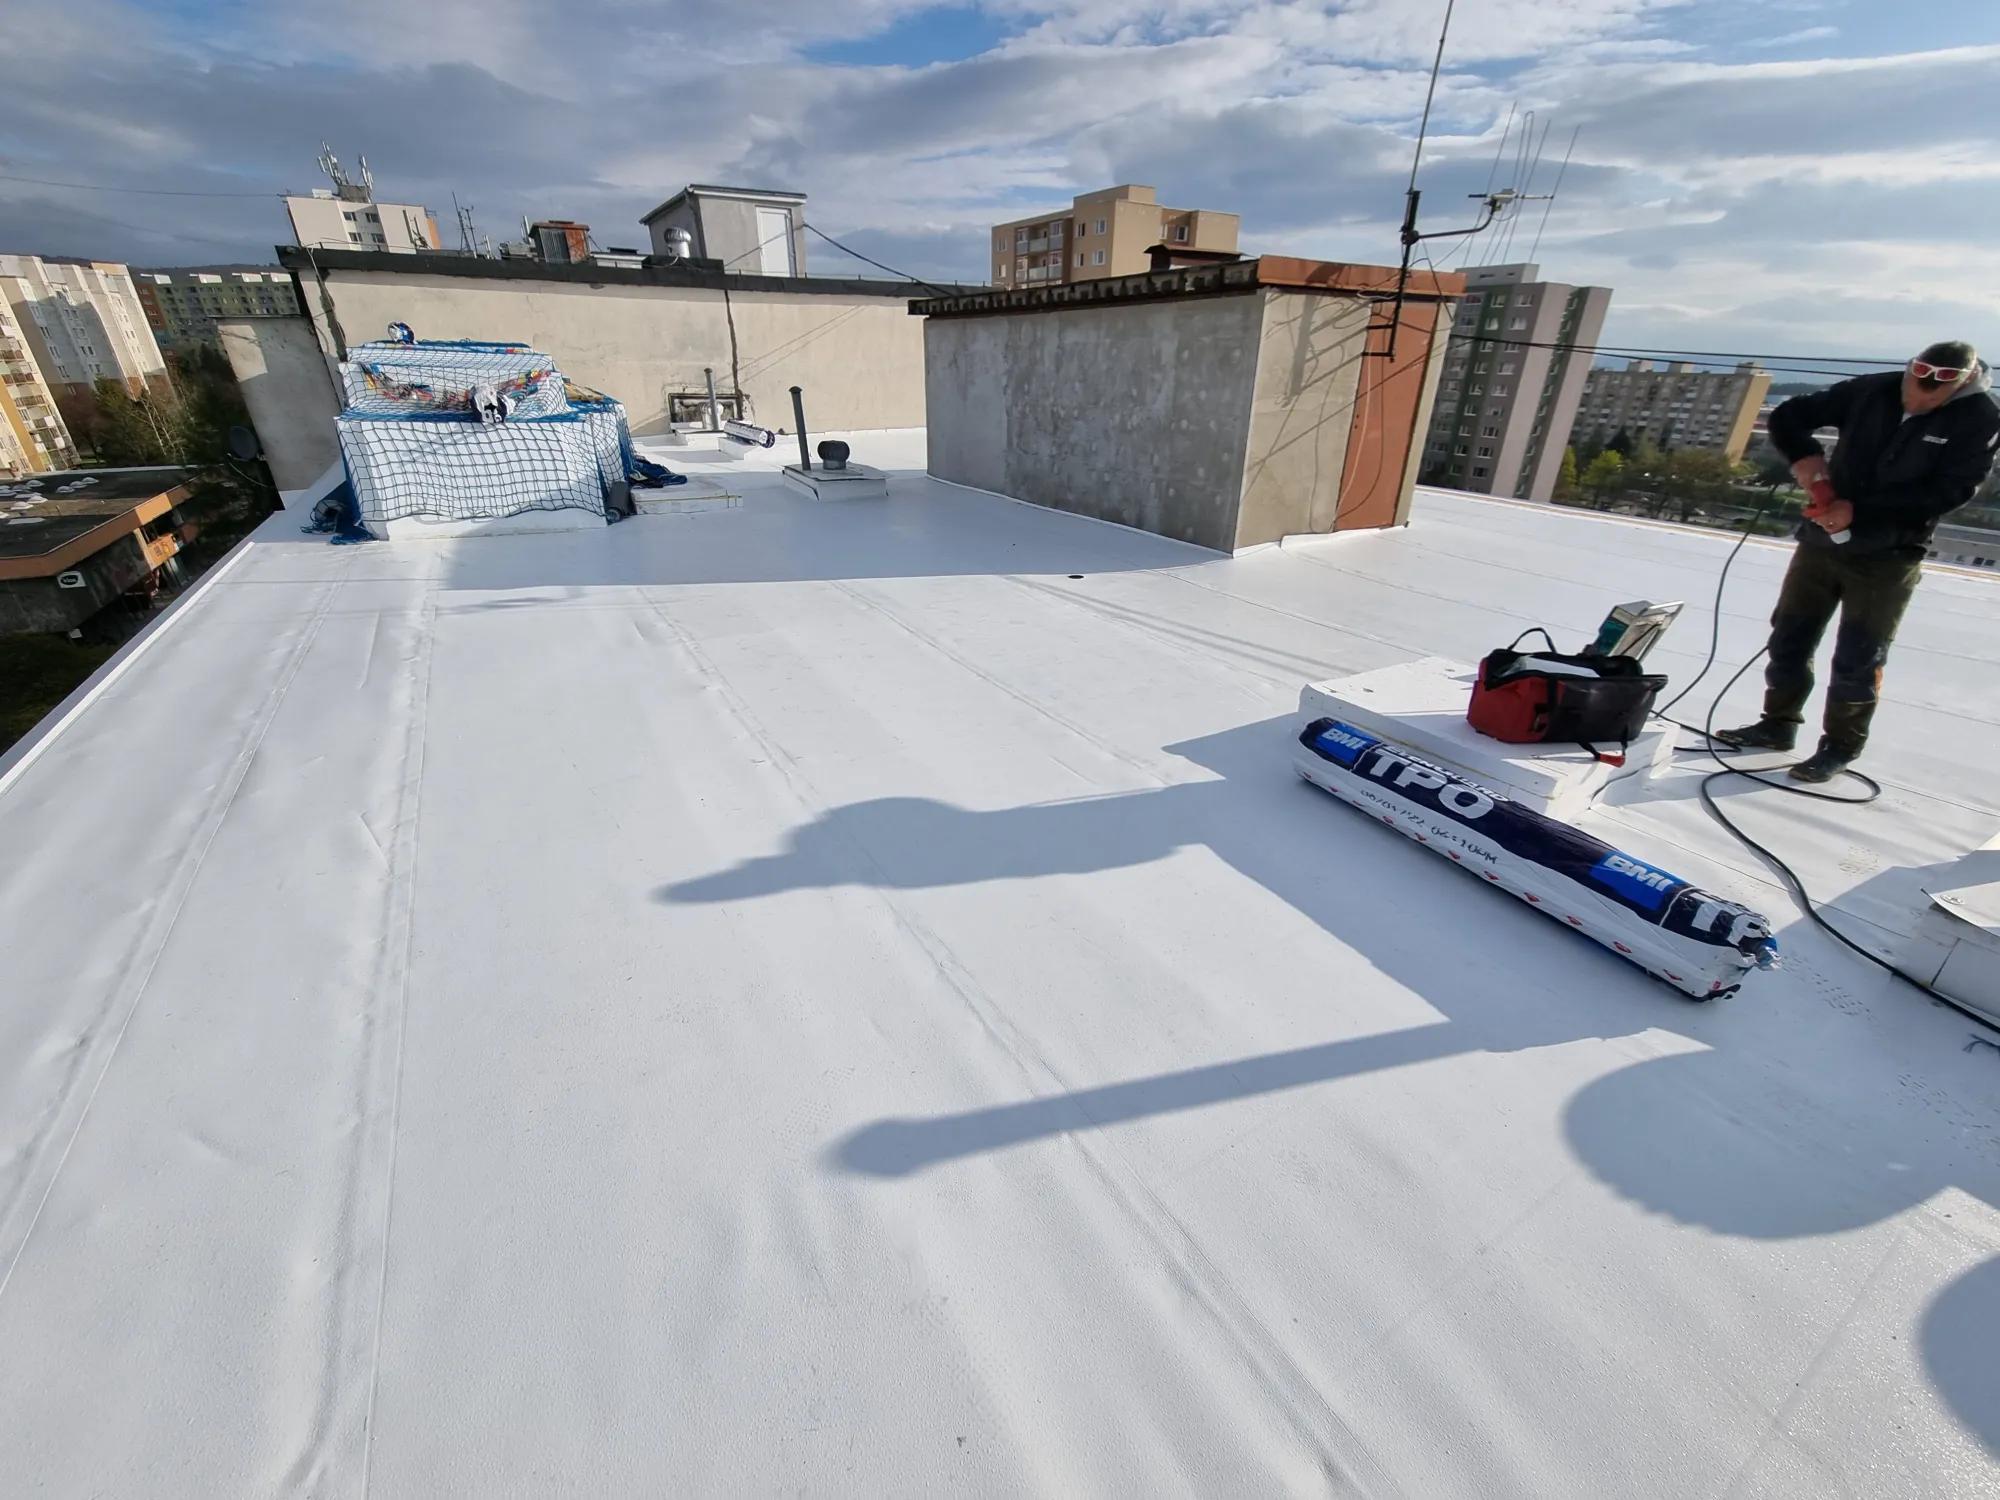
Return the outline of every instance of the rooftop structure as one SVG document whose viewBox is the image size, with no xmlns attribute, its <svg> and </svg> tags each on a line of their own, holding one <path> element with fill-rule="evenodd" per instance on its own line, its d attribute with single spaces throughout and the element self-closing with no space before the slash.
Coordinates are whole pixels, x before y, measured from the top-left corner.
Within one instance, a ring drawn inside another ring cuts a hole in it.
<svg viewBox="0 0 2000 1500">
<path fill-rule="evenodd" d="M 1398 302 L 1396 268 L 1268 256 L 1217 261 L 1067 286 L 1000 289 L 912 301 L 911 312 L 923 314 L 930 473 L 939 477 L 1128 525 L 1227 552 L 1308 534 L 1399 523 L 1407 518 L 1418 454 L 1458 276 L 1425 271 L 1411 275 Z M 1390 303 L 1401 323 L 1392 341 Z"/>
<path fill-rule="evenodd" d="M 779 481 L 780 451 L 708 470 L 741 504 L 557 535 L 330 548 L 277 516 L 0 770 L 0 907 L 0 1444 L 21 1492 L 180 1495 L 518 1491 L 943 1493 L 1978 1494 L 2000 1448 L 1990 1332 L 2000 1300 L 2000 1065 L 1971 1028 L 1821 937 L 1701 813 L 1690 768 L 1588 824 L 1784 921 L 1786 964 L 1731 1001 L 1699 1006 L 1298 781 L 1288 739 L 1301 682 L 1439 653 L 1469 660 L 1535 622 L 1587 640 L 1611 601 L 1707 597 L 1729 537 L 1430 492 L 1407 527 L 1228 556 L 923 478 L 921 434 L 849 436 L 892 476 L 885 501 L 815 504 Z M 1977 768 L 2000 756 L 2000 617 L 1988 578 L 1936 573 L 1906 620 L 1870 765 L 1892 795 L 1861 809 L 1725 794 L 1858 935 L 1891 942 L 1922 869 L 1979 843 L 2000 813 Z M 1721 623 L 1724 663 L 1750 656 L 1787 551 L 1747 545 Z M 1694 608 L 1649 660 L 1682 680 L 1698 663 L 1708 621 Z"/>
<path fill-rule="evenodd" d="M 703 184 L 690 184 L 642 217 L 655 255 L 717 261 L 725 272 L 778 277 L 806 275 L 805 193 Z"/>
</svg>

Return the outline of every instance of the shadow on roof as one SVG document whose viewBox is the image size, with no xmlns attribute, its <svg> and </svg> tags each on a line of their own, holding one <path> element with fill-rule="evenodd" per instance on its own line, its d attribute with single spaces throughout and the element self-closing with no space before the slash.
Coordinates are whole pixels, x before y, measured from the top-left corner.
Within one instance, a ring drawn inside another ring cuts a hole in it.
<svg viewBox="0 0 2000 1500">
<path fill-rule="evenodd" d="M 873 1120 L 831 1143 L 823 1159 L 831 1169 L 871 1179 L 903 1179 L 959 1160 L 1064 1136 L 1472 1052 L 1508 1053 L 1670 1029 L 1704 1045 L 1619 1068 L 1577 1091 L 1562 1116 L 1573 1152 L 1599 1181 L 1648 1210 L 1724 1234 L 1763 1239 L 1832 1235 L 1880 1223 L 1954 1185 L 2000 1203 L 2000 1176 L 1947 1145 L 1917 1160 L 1907 1131 L 1871 1133 L 1868 1118 L 1901 1102 L 1892 1097 L 1843 1112 L 1840 1081 L 1797 1074 L 1799 1098 L 1772 1098 L 1773 1055 L 1787 1053 L 1812 1009 L 1763 1007 L 1755 993 L 1713 1006 L 1690 1002 L 1578 935 L 1523 912 L 1510 898 L 1446 870 L 1400 835 L 1341 807 L 1291 774 L 1286 758 L 1290 719 L 1278 717 L 1171 747 L 1219 778 L 1145 791 L 982 812 L 921 798 L 885 798 L 834 809 L 794 832 L 786 851 L 658 890 L 669 903 L 742 901 L 791 890 L 856 884 L 894 890 L 1092 872 L 1153 861 L 1201 843 L 1441 1012 L 1437 1023 L 1244 1057 L 937 1116 Z M 2000 1367 L 1990 1330 L 2000 1324 L 2000 1262 L 1988 1261 L 1944 1289 L 1925 1318 L 1922 1352 L 1932 1377 L 1962 1420 L 1991 1447 L 2000 1447 Z M 1837 1000 L 1838 982 L 1806 966 L 1824 1000 Z M 1340 1014 L 1340 990 L 1327 986 L 1327 1010 Z"/>
</svg>

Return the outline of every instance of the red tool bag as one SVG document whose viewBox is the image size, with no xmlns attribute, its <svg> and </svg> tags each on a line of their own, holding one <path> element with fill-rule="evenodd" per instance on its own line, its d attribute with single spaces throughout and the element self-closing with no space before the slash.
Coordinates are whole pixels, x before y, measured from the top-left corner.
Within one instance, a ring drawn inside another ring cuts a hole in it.
<svg viewBox="0 0 2000 1500">
<path fill-rule="evenodd" d="M 1556 652 L 1547 631 L 1538 627 L 1522 633 L 1510 647 L 1493 651 L 1483 659 L 1466 717 L 1478 732 L 1508 743 L 1576 743 L 1602 761 L 1622 766 L 1625 748 L 1640 733 L 1667 678 L 1646 673 L 1635 658 L 1590 652 L 1568 655 Z M 1540 633 L 1551 649 L 1544 652 L 1524 652 L 1518 649 L 1528 635 Z M 1598 744 L 1615 744 L 1617 752 L 1598 750 Z"/>
</svg>

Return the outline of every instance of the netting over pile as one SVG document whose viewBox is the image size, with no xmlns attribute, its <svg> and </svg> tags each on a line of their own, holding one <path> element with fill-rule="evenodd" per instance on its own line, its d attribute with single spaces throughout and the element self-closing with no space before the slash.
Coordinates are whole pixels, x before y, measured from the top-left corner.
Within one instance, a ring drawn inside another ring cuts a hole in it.
<svg viewBox="0 0 2000 1500">
<path fill-rule="evenodd" d="M 355 345 L 342 369 L 347 410 L 375 415 L 470 410 L 470 393 L 475 386 L 489 387 L 509 401 L 513 416 L 549 416 L 568 410 L 563 379 L 549 358 L 523 345 L 459 341 L 383 342 Z"/>
<path fill-rule="evenodd" d="M 348 402 L 337 426 L 361 526 L 402 519 L 463 520 L 503 517 L 538 510 L 583 509 L 603 514 L 615 488 L 626 482 L 636 460 L 623 405 L 604 394 L 567 383 L 548 357 L 524 345 L 470 341 L 377 342 L 354 347 L 341 372 Z M 471 407 L 475 388 L 508 396 L 506 420 L 482 423 Z"/>
<path fill-rule="evenodd" d="M 510 516 L 529 511 L 575 509 L 604 512 L 607 486 L 599 436 L 584 414 L 571 413 L 486 424 L 445 415 L 430 418 L 351 415 L 340 419 L 342 448 L 363 525 L 414 517 L 459 520 Z"/>
</svg>

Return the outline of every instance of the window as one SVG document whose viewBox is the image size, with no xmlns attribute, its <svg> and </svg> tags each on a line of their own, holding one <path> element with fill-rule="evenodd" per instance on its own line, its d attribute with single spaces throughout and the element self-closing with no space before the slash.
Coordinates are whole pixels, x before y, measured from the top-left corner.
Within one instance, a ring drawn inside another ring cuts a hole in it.
<svg viewBox="0 0 2000 1500">
<path fill-rule="evenodd" d="M 1469 394 L 1474 395 L 1479 395 L 1484 393 L 1484 386 L 1475 384 L 1469 388 Z"/>
<path fill-rule="evenodd" d="M 1488 466 L 1484 465 L 1475 465 L 1472 470 L 1473 477 L 1478 478 L 1485 478 L 1489 471 Z"/>
<path fill-rule="evenodd" d="M 1006 279 L 1009 273 L 1009 267 L 1007 263 L 1003 261 L 996 264 L 996 279 Z"/>
<path fill-rule="evenodd" d="M 1028 240 L 1029 236 L 1028 229 L 1024 226 L 1016 230 L 1016 239 L 1015 241 L 1017 249 L 1024 248 Z"/>
<path fill-rule="evenodd" d="M 1510 387 L 1499 385 L 1495 385 L 1493 392 L 1494 397 L 1506 397 L 1510 392 Z"/>
<path fill-rule="evenodd" d="M 1064 239 L 1065 230 L 1063 223 L 1055 223 L 1049 227 L 1049 238 L 1052 245 L 1061 245 Z"/>
<path fill-rule="evenodd" d="M 1092 264 L 1098 266 L 1104 265 L 1106 260 L 1106 252 L 1101 249 L 1092 252 Z"/>
<path fill-rule="evenodd" d="M 1510 322 L 1509 326 L 1511 330 L 1516 331 L 1525 330 L 1528 326 L 1528 318 L 1521 316 L 1515 316 Z"/>
<path fill-rule="evenodd" d="M 1510 375 L 1515 373 L 1516 365 L 1512 360 L 1501 363 L 1499 374 Z"/>
<path fill-rule="evenodd" d="M 1101 236 L 1106 233 L 1106 219 L 1099 218 L 1095 222 L 1095 233 Z"/>
<path fill-rule="evenodd" d="M 1076 254 L 1076 266 L 1082 269 L 1086 264 L 1086 252 L 1079 250 Z"/>
<path fill-rule="evenodd" d="M 1187 243 L 1189 238 L 1188 228 L 1185 224 L 1174 226 L 1173 238 L 1176 243 Z"/>
<path fill-rule="evenodd" d="M 1500 428 L 1496 425 L 1486 425 L 1482 431 L 1482 436 L 1489 438 L 1497 438 L 1500 434 Z"/>
<path fill-rule="evenodd" d="M 1454 455 L 1461 456 L 1467 455 L 1468 450 L 1467 444 L 1459 444 L 1454 447 Z"/>
<path fill-rule="evenodd" d="M 1493 448 L 1489 445 L 1480 445 L 1477 450 L 1477 456 L 1484 458 L 1491 458 L 1493 455 Z"/>
</svg>

